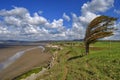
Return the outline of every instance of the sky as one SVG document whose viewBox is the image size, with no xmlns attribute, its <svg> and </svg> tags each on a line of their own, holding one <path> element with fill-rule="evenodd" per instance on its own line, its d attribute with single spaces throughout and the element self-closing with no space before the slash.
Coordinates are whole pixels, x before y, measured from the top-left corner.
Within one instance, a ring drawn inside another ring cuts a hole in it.
<svg viewBox="0 0 120 80">
<path fill-rule="evenodd" d="M 113 17 L 117 17 L 118 19 L 114 26 L 114 27 L 118 28 L 118 30 L 114 32 L 114 36 L 108 37 L 103 39 L 109 39 L 120 40 L 120 0 L 0 0 L 0 40 L 24 40 L 31 41 L 50 40 L 64 40 L 83 39 L 84 37 L 87 25 L 95 18 L 101 15 L 104 15 Z"/>
</svg>

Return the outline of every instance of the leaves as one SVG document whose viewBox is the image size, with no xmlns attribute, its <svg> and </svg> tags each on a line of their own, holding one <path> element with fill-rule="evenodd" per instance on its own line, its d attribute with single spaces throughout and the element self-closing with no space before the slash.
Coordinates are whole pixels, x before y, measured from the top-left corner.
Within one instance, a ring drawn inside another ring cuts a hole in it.
<svg viewBox="0 0 120 80">
<path fill-rule="evenodd" d="M 100 16 L 96 18 L 92 21 L 91 22 L 88 26 L 87 30 L 86 31 L 86 35 L 84 40 L 89 43 L 91 43 L 91 39 L 92 41 L 96 41 L 98 39 L 113 35 L 113 31 L 116 29 L 114 27 L 110 27 L 115 23 L 113 22 L 117 20 L 117 18 L 110 17 L 106 16 Z"/>
<path fill-rule="evenodd" d="M 100 16 L 91 21 L 86 30 L 86 34 L 84 39 L 86 50 L 87 52 L 85 53 L 89 53 L 89 49 L 88 51 L 89 47 L 89 44 L 96 42 L 98 39 L 106 37 L 113 35 L 113 31 L 116 29 L 111 25 L 114 25 L 114 23 L 117 19 L 117 18 L 106 16 Z"/>
</svg>

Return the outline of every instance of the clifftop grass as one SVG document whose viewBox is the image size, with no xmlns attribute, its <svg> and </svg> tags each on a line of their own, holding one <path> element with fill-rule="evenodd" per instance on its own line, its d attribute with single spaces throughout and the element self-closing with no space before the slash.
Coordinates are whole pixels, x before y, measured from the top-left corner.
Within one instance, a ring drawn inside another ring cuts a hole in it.
<svg viewBox="0 0 120 80">
<path fill-rule="evenodd" d="M 98 42 L 90 46 L 90 54 L 88 55 L 84 55 L 84 47 L 82 43 L 80 42 L 57 42 L 52 44 L 59 45 L 62 47 L 62 50 L 53 50 L 52 52 L 58 51 L 57 52 L 57 62 L 54 66 L 41 76 L 39 76 L 36 80 L 44 79 L 45 80 L 119 80 L 120 78 L 120 42 Z"/>
</svg>

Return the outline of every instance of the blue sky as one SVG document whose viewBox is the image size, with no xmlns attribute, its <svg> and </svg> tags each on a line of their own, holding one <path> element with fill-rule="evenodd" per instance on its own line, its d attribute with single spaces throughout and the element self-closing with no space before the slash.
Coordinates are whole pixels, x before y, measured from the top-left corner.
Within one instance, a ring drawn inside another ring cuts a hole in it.
<svg viewBox="0 0 120 80">
<path fill-rule="evenodd" d="M 120 18 L 120 0 L 0 0 L 0 39 L 3 40 L 13 39 L 14 40 L 53 40 L 76 39 L 80 39 L 84 38 L 85 31 L 88 24 L 91 20 L 98 16 L 102 15 L 106 15 Z M 106 39 L 120 39 L 120 33 L 119 29 L 117 32 L 114 33 L 116 35 Z M 116 27 L 120 25 L 120 20 L 119 18 L 117 22 L 115 25 Z"/>
</svg>

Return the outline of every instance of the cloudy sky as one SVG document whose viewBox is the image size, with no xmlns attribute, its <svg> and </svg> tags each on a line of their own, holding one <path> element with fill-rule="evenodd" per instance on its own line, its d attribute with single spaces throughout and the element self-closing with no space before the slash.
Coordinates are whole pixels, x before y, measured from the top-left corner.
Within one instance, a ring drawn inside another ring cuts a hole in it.
<svg viewBox="0 0 120 80">
<path fill-rule="evenodd" d="M 84 37 L 85 31 L 88 24 L 88 23 L 96 17 L 101 15 L 105 15 L 115 17 L 120 18 L 120 0 L 0 0 L 0 40 L 66 40 L 79 39 L 83 39 Z M 118 19 L 118 20 L 114 26 L 118 28 L 119 29 L 115 32 L 114 33 L 115 35 L 105 39 L 120 39 L 120 19 Z"/>
</svg>

